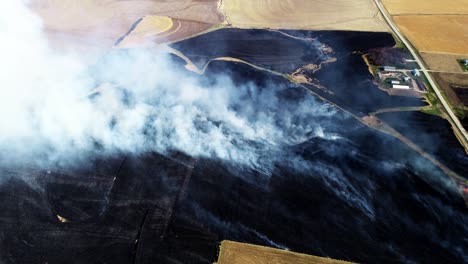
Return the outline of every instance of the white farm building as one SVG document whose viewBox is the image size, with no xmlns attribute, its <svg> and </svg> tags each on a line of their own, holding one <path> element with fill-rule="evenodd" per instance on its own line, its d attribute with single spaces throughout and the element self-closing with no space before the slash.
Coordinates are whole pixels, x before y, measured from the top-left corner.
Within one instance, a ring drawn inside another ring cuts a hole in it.
<svg viewBox="0 0 468 264">
<path fill-rule="evenodd" d="M 411 88 L 407 85 L 402 85 L 394 84 L 393 83 L 392 88 L 397 89 L 409 89 Z"/>
</svg>

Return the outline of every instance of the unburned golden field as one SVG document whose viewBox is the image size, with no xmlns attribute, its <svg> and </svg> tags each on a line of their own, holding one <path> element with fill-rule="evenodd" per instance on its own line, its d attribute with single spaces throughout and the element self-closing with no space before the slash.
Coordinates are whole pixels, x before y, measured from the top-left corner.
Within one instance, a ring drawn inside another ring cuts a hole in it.
<svg viewBox="0 0 468 264">
<path fill-rule="evenodd" d="M 391 15 L 410 14 L 468 14 L 468 0 L 450 0 L 446 1 L 440 0 L 382 0 L 386 8 Z"/>
<path fill-rule="evenodd" d="M 221 247 L 219 259 L 217 264 L 292 264 L 290 263 L 299 264 L 348 264 L 351 262 L 340 261 L 327 258 L 317 257 L 303 254 L 295 253 L 288 251 L 275 249 L 266 247 L 247 244 L 229 241 L 223 241 Z"/>
<path fill-rule="evenodd" d="M 169 22 L 169 20 L 189 21 L 189 30 L 179 31 L 189 35 L 205 31 L 208 25 L 214 25 L 222 23 L 224 19 L 217 9 L 218 5 L 218 0 L 180 0 L 176 1 L 156 0 L 123 1 L 115 0 L 31 0 L 29 6 L 43 21 L 44 29 L 48 34 L 49 39 L 56 44 L 68 47 L 73 46 L 98 47 L 107 48 L 112 47 L 117 40 L 128 32 L 136 22 L 143 18 L 144 22 L 132 37 L 131 42 L 139 42 L 138 37 L 145 37 L 162 33 L 162 30 L 168 30 L 168 26 L 172 23 L 177 27 L 178 23 Z"/>
<path fill-rule="evenodd" d="M 133 45 L 137 45 L 139 46 L 144 45 L 144 41 L 151 41 L 151 37 L 155 37 L 171 30 L 174 26 L 173 21 L 171 18 L 164 16 L 145 16 L 131 32 L 118 43 L 116 43 L 116 46 L 123 46 L 128 47 Z"/>
<path fill-rule="evenodd" d="M 464 15 L 460 16 L 456 15 L 405 15 L 403 16 L 394 16 L 393 18 L 400 28 L 403 33 L 420 52 L 452 53 L 453 54 L 468 54 L 468 15 Z"/>
<path fill-rule="evenodd" d="M 245 28 L 262 28 L 285 29 L 301 29 L 318 30 L 322 29 L 335 30 L 374 31 L 388 31 L 388 27 L 383 21 L 373 0 L 370 0 L 278 0 L 222 0 L 220 8 L 225 16 L 226 22 L 234 27 Z"/>
</svg>

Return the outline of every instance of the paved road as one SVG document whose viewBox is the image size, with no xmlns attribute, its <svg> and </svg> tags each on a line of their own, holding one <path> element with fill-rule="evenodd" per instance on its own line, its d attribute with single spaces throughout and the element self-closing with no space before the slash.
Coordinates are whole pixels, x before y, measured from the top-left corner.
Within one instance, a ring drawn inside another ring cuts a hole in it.
<svg viewBox="0 0 468 264">
<path fill-rule="evenodd" d="M 453 128 L 459 131 L 461 136 L 463 137 L 462 142 L 467 152 L 468 150 L 468 137 L 467 132 L 453 112 L 449 104 L 448 104 L 440 91 L 440 89 L 432 77 L 429 73 L 427 68 L 421 57 L 419 55 L 413 48 L 413 47 L 406 38 L 399 30 L 397 26 L 393 22 L 391 17 L 383 5 L 380 0 L 374 0 L 381 13 L 385 19 L 392 30 L 409 50 L 417 62 L 420 66 L 421 70 L 426 77 L 429 83 L 433 88 L 438 99 L 442 104 L 449 116 L 449 118 Z"/>
</svg>

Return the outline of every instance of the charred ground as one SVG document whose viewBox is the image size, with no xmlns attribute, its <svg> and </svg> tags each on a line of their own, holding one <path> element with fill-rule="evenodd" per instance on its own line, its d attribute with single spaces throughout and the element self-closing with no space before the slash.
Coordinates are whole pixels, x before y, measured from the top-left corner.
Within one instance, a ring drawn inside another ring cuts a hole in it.
<svg viewBox="0 0 468 264">
<path fill-rule="evenodd" d="M 309 121 L 320 125 L 331 137 L 315 136 L 303 143 L 289 146 L 280 153 L 265 153 L 265 157 L 278 155 L 270 175 L 245 166 L 215 159 L 189 157 L 178 152 L 162 154 L 146 153 L 138 155 L 126 153 L 84 160 L 71 168 L 49 163 L 46 167 L 29 166 L 11 166 L 2 168 L 0 233 L 1 260 L 6 263 L 63 263 L 73 259 L 74 263 L 212 263 L 216 259 L 220 241 L 226 239 L 288 249 L 294 251 L 365 263 L 423 262 L 460 263 L 466 261 L 467 210 L 463 199 L 454 191 L 447 176 L 428 161 L 393 137 L 369 128 L 347 114 L 339 112 L 332 116 L 317 118 Z M 360 115 L 385 107 L 422 105 L 420 100 L 389 96 L 376 88 L 359 53 L 374 47 L 394 45 L 389 34 L 371 33 L 327 32 L 310 33 L 302 32 L 287 32 L 301 37 L 310 34 L 333 48 L 337 62 L 326 66 L 312 76 L 331 90 L 333 95 L 309 86 L 353 114 Z M 212 57 L 242 55 L 246 60 L 279 70 L 289 70 L 318 57 L 317 50 L 301 41 L 270 31 L 240 33 L 234 30 L 215 32 L 174 45 L 196 61 L 203 64 Z M 218 72 L 228 72 L 235 84 L 254 83 L 258 89 L 267 89 L 273 85 L 282 86 L 282 99 L 292 101 L 312 96 L 309 92 L 283 78 L 237 63 L 216 61 L 211 63 L 201 81 L 209 85 Z M 397 114 L 396 127 L 412 136 L 421 146 L 432 145 L 434 154 L 448 161 L 444 148 L 454 140 L 440 141 L 441 136 L 451 133 L 445 129 L 426 134 L 419 142 L 413 126 L 405 127 L 412 118 Z M 453 156 L 450 164 L 466 164 L 466 156 Z M 435 121 L 426 116 L 417 116 L 417 126 Z M 273 56 L 283 56 L 285 65 L 274 65 Z M 466 174 L 466 165 L 454 166 L 453 169 Z M 217 37 L 219 33 L 219 44 L 210 44 L 205 38 L 217 41 Z M 241 38 L 247 41 L 231 42 L 227 40 Z M 258 43 L 248 38 L 261 39 Z"/>
</svg>

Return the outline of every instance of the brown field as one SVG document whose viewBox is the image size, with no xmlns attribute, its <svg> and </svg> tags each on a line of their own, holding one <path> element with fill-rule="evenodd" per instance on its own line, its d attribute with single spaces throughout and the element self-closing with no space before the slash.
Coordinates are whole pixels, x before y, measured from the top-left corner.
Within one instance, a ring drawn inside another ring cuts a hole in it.
<svg viewBox="0 0 468 264">
<path fill-rule="evenodd" d="M 299 264 L 344 264 L 349 262 L 340 261 L 327 258 L 318 257 L 281 250 L 260 246 L 258 246 L 229 241 L 222 241 L 219 258 L 217 263 L 220 264 L 292 264 L 290 263 Z"/>
<path fill-rule="evenodd" d="M 422 52 L 420 53 L 430 70 L 442 72 L 457 73 L 463 73 L 463 71 L 456 60 L 461 58 L 468 57 L 468 55 L 455 54 L 435 53 L 430 53 Z M 468 78 L 468 75 L 465 76 Z"/>
<path fill-rule="evenodd" d="M 154 19 L 155 16 L 166 17 L 177 20 L 195 22 L 193 23 L 180 23 L 190 25 L 190 30 L 179 30 L 185 34 L 195 34 L 205 30 L 207 24 L 214 25 L 222 23 L 224 19 L 217 9 L 218 0 L 181 0 L 172 2 L 164 0 L 123 1 L 115 0 L 31 0 L 30 6 L 43 20 L 45 30 L 51 40 L 60 46 L 94 46 L 99 45 L 103 48 L 110 48 L 121 37 L 126 34 L 139 19 L 146 18 L 142 28 L 137 30 L 130 40 L 138 42 L 137 37 L 147 38 L 147 33 L 151 35 L 158 32 L 164 23 L 168 23 L 166 19 Z M 155 29 L 150 28 L 151 24 L 155 24 Z M 196 28 L 197 22 L 200 28 Z"/>
<path fill-rule="evenodd" d="M 457 96 L 457 95 L 454 90 L 450 87 L 451 82 L 450 78 L 453 78 L 449 76 L 453 74 L 439 73 L 434 73 L 433 75 L 437 82 L 437 83 L 444 93 L 447 98 L 450 102 L 450 104 L 456 107 L 463 106 L 463 104 Z"/>
<path fill-rule="evenodd" d="M 222 0 L 220 8 L 225 16 L 226 22 L 234 27 L 243 28 L 261 28 L 284 29 L 348 30 L 363 31 L 388 31 L 388 27 L 383 21 L 377 8 L 372 0 L 355 0 L 351 1 L 347 0 L 290 0 L 286 1 L 282 0 Z"/>
<path fill-rule="evenodd" d="M 460 74 L 438 73 L 434 73 L 433 75 L 438 83 L 440 88 L 444 91 L 444 93 L 449 100 L 451 105 L 455 107 L 462 107 L 464 104 L 468 106 L 468 102 L 463 102 L 457 95 L 454 89 L 453 85 L 468 87 L 468 75 L 464 74 Z"/>
<path fill-rule="evenodd" d="M 452 84 L 454 84 L 460 86 L 468 87 L 468 75 L 466 74 L 450 74 L 444 73 L 439 75 L 442 76 L 443 79 Z"/>
<path fill-rule="evenodd" d="M 403 16 L 394 16 L 393 19 L 399 26 L 403 33 L 420 52 L 452 53 L 453 54 L 468 54 L 468 15 L 463 15 L 459 16 L 453 15 L 405 15 Z"/>
<path fill-rule="evenodd" d="M 465 0 L 451 0 L 447 1 L 437 0 L 382 0 L 385 6 L 391 15 L 410 14 L 468 14 L 468 2 Z"/>
</svg>

